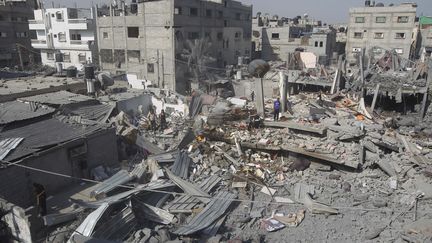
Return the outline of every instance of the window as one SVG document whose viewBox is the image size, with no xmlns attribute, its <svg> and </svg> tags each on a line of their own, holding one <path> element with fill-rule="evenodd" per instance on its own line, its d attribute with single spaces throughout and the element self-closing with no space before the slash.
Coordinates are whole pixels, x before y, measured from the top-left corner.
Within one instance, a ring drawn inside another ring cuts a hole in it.
<svg viewBox="0 0 432 243">
<path fill-rule="evenodd" d="M 128 38 L 138 38 L 139 36 L 139 27 L 128 27 Z"/>
<path fill-rule="evenodd" d="M 82 53 L 78 54 L 78 59 L 80 63 L 85 63 L 86 61 L 86 54 L 85 53 Z"/>
<path fill-rule="evenodd" d="M 200 37 L 199 38 L 199 33 L 197 32 L 188 32 L 188 39 L 194 40 L 195 39 L 199 39 Z"/>
<path fill-rule="evenodd" d="M 406 34 L 404 33 L 396 33 L 396 34 L 395 38 L 398 39 L 405 39 L 406 38 Z"/>
<path fill-rule="evenodd" d="M 218 18 L 223 18 L 223 11 L 218 11 Z"/>
<path fill-rule="evenodd" d="M 384 33 L 380 32 L 376 32 L 375 34 L 374 32 L 374 38 L 377 39 L 384 39 Z"/>
<path fill-rule="evenodd" d="M 409 17 L 407 16 L 399 16 L 397 20 L 398 23 L 408 23 L 409 21 Z"/>
<path fill-rule="evenodd" d="M 356 17 L 355 19 L 355 23 L 365 23 L 365 17 Z"/>
<path fill-rule="evenodd" d="M 227 1 L 224 1 L 224 7 L 227 7 Z"/>
<path fill-rule="evenodd" d="M 140 51 L 138 50 L 128 50 L 127 52 L 128 58 L 128 62 L 133 63 L 140 63 Z"/>
<path fill-rule="evenodd" d="M 315 41 L 315 47 L 318 47 L 318 41 Z"/>
<path fill-rule="evenodd" d="M 405 51 L 401 48 L 395 48 L 394 51 L 398 54 L 403 54 L 404 52 Z"/>
<path fill-rule="evenodd" d="M 223 39 L 223 33 L 222 32 L 218 32 L 217 35 L 217 39 L 220 41 L 224 40 Z"/>
<path fill-rule="evenodd" d="M 236 32 L 235 35 L 236 40 L 237 39 L 241 38 L 241 32 Z"/>
<path fill-rule="evenodd" d="M 103 37 L 104 39 L 108 39 L 109 37 L 108 32 L 103 32 Z"/>
<path fill-rule="evenodd" d="M 320 47 L 323 47 L 323 41 L 320 41 Z"/>
<path fill-rule="evenodd" d="M 16 22 L 17 21 L 17 17 L 13 16 L 11 17 L 11 21 Z"/>
<path fill-rule="evenodd" d="M 63 21 L 64 20 L 63 17 L 63 13 L 61 12 L 57 12 L 56 15 L 56 20 L 59 21 Z"/>
<path fill-rule="evenodd" d="M 116 49 L 118 50 L 114 50 L 114 59 L 115 63 L 117 66 L 117 68 L 121 68 L 121 63 L 125 63 L 126 61 L 125 50 L 121 49 Z"/>
<path fill-rule="evenodd" d="M 64 33 L 58 33 L 59 42 L 66 42 L 66 34 Z"/>
<path fill-rule="evenodd" d="M 211 37 L 211 36 L 210 32 L 205 32 L 205 38 L 206 38 L 210 39 Z"/>
<path fill-rule="evenodd" d="M 355 46 L 352 50 L 353 53 L 360 53 L 362 50 L 362 48 L 356 47 Z"/>
<path fill-rule="evenodd" d="M 376 17 L 376 23 L 386 23 L 386 17 Z"/>
<path fill-rule="evenodd" d="M 174 12 L 174 14 L 178 15 L 182 15 L 182 8 L 180 7 L 175 7 Z"/>
<path fill-rule="evenodd" d="M 6 38 L 7 37 L 7 33 L 5 32 L 0 32 L 0 38 Z"/>
<path fill-rule="evenodd" d="M 1 14 L 0 16 L 0 21 L 3 21 L 4 19 L 4 18 Z"/>
<path fill-rule="evenodd" d="M 71 40 L 81 40 L 81 34 L 72 34 L 71 36 Z"/>
<path fill-rule="evenodd" d="M 19 38 L 26 38 L 28 36 L 27 32 L 16 32 L 16 37 Z"/>
<path fill-rule="evenodd" d="M 196 8 L 190 8 L 190 16 L 194 16 L 194 17 L 198 16 L 198 9 Z"/>
<path fill-rule="evenodd" d="M 363 37 L 363 32 L 355 32 L 354 34 L 354 38 L 358 39 L 362 39 Z"/>
<path fill-rule="evenodd" d="M 224 27 L 228 27 L 228 21 L 226 20 L 224 20 Z"/>
<path fill-rule="evenodd" d="M 279 33 L 272 33 L 272 39 L 279 39 L 279 35 L 280 37 Z"/>
<path fill-rule="evenodd" d="M 154 73 L 154 64 L 152 63 L 148 63 L 147 66 L 147 72 L 150 73 Z"/>
<path fill-rule="evenodd" d="M 208 18 L 212 17 L 212 10 L 211 9 L 207 9 L 206 12 L 206 17 L 210 17 Z"/>
<path fill-rule="evenodd" d="M 241 14 L 240 13 L 236 13 L 236 17 L 235 15 L 236 20 L 241 20 Z"/>
<path fill-rule="evenodd" d="M 47 59 L 50 60 L 54 60 L 54 53 L 52 52 L 47 52 Z"/>
<path fill-rule="evenodd" d="M 112 63 L 113 61 L 113 54 L 111 49 L 101 49 L 100 51 L 101 61 L 104 63 Z"/>
<path fill-rule="evenodd" d="M 55 14 L 51 14 L 51 17 L 54 18 L 55 18 Z"/>
<path fill-rule="evenodd" d="M 70 57 L 70 53 L 65 53 L 67 52 L 63 53 L 63 61 L 67 63 L 70 63 L 71 61 Z"/>
</svg>

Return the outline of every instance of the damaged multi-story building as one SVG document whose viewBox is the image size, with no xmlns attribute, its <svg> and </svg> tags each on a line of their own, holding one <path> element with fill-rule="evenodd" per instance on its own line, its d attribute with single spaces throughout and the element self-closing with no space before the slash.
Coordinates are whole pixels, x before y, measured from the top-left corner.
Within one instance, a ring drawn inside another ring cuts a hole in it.
<svg viewBox="0 0 432 243">
<path fill-rule="evenodd" d="M 135 74 L 140 78 L 150 81 L 156 86 L 183 92 L 189 89 L 189 70 L 191 66 L 203 68 L 209 66 L 222 69 L 227 65 L 237 64 L 239 57 L 249 58 L 251 54 L 251 24 L 252 6 L 245 5 L 237 1 L 227 0 L 172 0 L 138 1 L 134 0 L 128 5 L 122 0 L 117 5 L 113 4 L 109 8 L 99 8 L 97 22 L 98 43 L 101 68 L 115 74 Z"/>
<path fill-rule="evenodd" d="M 365 51 L 367 53 L 371 52 L 377 59 L 385 54 L 385 50 L 394 51 L 404 58 L 410 58 L 415 50 L 416 38 L 416 30 L 415 26 L 417 5 L 414 3 L 404 3 L 398 6 L 393 5 L 385 6 L 381 3 L 375 4 L 370 1 L 365 1 L 365 7 L 350 8 L 349 12 L 350 16 L 347 37 L 346 53 L 348 62 L 356 64 L 358 53 Z"/>
<path fill-rule="evenodd" d="M 417 52 L 417 57 L 419 57 L 423 62 L 428 58 L 431 56 L 432 50 L 432 17 L 422 16 L 419 19 L 419 30 Z"/>
<path fill-rule="evenodd" d="M 284 61 L 288 61 L 289 55 L 297 51 L 303 51 L 315 53 L 318 63 L 326 65 L 330 64 L 336 49 L 336 32 L 333 28 L 321 26 L 320 21 L 309 21 L 308 17 L 299 18 L 294 21 L 289 21 L 285 18 L 281 18 L 274 16 L 271 18 L 258 14 L 253 20 L 253 40 L 254 57 L 263 59 L 267 61 L 279 60 Z"/>
<path fill-rule="evenodd" d="M 34 0 L 0 0 L 0 67 L 9 66 L 9 67 L 26 65 L 32 61 L 35 54 L 32 51 L 30 40 L 30 35 L 28 23 L 28 20 L 33 18 L 33 10 L 37 5 Z"/>
<path fill-rule="evenodd" d="M 46 9 L 39 9 L 34 11 L 35 18 L 29 21 L 29 28 L 36 33 L 36 39 L 31 40 L 33 48 L 41 50 L 42 64 L 55 67 L 56 62 L 62 62 L 65 67 L 73 66 L 79 69 L 83 69 L 83 65 L 89 62 L 93 62 L 97 48 L 95 44 L 95 22 L 93 18 L 93 9 L 63 8 L 50 8 Z M 56 51 L 62 53 L 60 60 L 55 60 Z"/>
</svg>

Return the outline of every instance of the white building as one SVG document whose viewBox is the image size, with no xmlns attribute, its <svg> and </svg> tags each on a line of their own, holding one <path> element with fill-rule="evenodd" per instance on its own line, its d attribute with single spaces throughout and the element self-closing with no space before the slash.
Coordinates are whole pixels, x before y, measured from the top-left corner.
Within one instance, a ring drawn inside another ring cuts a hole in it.
<svg viewBox="0 0 432 243">
<path fill-rule="evenodd" d="M 33 48 L 41 50 L 41 56 L 43 65 L 55 66 L 55 53 L 60 51 L 63 55 L 63 66 L 66 68 L 71 66 L 75 66 L 81 71 L 84 64 L 89 61 L 94 62 L 93 58 L 97 56 L 93 54 L 97 49 L 95 38 L 95 22 L 93 16 L 93 11 L 89 9 L 61 8 L 52 8 L 50 9 L 40 9 L 34 11 L 35 20 L 29 20 L 29 28 L 36 32 L 37 39 L 32 40 L 32 44 Z"/>
</svg>

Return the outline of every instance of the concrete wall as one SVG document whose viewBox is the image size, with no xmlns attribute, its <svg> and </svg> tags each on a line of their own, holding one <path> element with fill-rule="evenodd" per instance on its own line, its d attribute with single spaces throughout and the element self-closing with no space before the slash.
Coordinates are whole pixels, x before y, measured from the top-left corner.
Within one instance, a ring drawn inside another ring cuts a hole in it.
<svg viewBox="0 0 432 243">
<path fill-rule="evenodd" d="M 378 47 L 385 48 L 390 50 L 397 49 L 402 52 L 401 56 L 405 58 L 410 58 L 411 46 L 415 40 L 412 38 L 415 25 L 416 11 L 416 7 L 409 4 L 391 7 L 372 7 L 354 8 L 350 9 L 350 16 L 347 37 L 346 54 L 347 52 L 347 60 L 352 63 L 356 62 L 356 53 L 354 50 L 360 50 L 365 49 L 366 53 L 374 47 Z M 408 23 L 398 23 L 398 17 L 404 16 L 408 17 Z M 377 17 L 385 17 L 385 23 L 377 23 Z M 405 38 L 396 38 L 397 33 L 405 33 Z M 383 51 L 377 51 L 374 56 L 378 57 L 385 53 Z M 364 18 L 364 23 L 356 23 L 356 18 Z M 378 33 L 382 33 L 384 36 L 377 37 Z"/>
<path fill-rule="evenodd" d="M 60 147 L 51 149 L 29 158 L 23 160 L 20 164 L 39 169 L 79 177 L 84 176 L 76 170 L 69 156 L 69 149 L 85 144 L 87 144 L 87 156 L 88 168 L 91 169 L 99 165 L 114 166 L 118 161 L 116 138 L 114 129 L 110 129 L 90 136 L 85 140 L 80 140 L 62 145 Z M 62 191 L 66 187 L 79 182 L 68 178 L 48 174 L 14 166 L 0 169 L 0 176 L 3 180 L 0 184 L 0 197 L 1 197 L 17 205 L 25 208 L 34 205 L 35 198 L 33 192 L 32 183 L 35 182 L 44 185 L 49 196 Z"/>
</svg>

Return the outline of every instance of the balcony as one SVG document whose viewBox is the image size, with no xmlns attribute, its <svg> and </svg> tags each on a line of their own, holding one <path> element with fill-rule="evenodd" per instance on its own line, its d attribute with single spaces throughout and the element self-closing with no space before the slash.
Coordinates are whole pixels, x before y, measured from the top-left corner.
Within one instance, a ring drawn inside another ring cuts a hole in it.
<svg viewBox="0 0 432 243">
<path fill-rule="evenodd" d="M 43 20 L 29 20 L 29 29 L 32 30 L 45 30 L 45 25 Z"/>
<path fill-rule="evenodd" d="M 76 30 L 86 30 L 88 29 L 88 25 L 93 22 L 92 21 L 91 19 L 69 19 L 68 22 L 69 26 L 68 24 L 69 29 Z"/>
<path fill-rule="evenodd" d="M 37 49 L 41 49 L 48 48 L 47 42 L 46 40 L 42 40 L 32 39 L 31 42 L 33 48 Z"/>
</svg>

